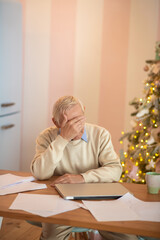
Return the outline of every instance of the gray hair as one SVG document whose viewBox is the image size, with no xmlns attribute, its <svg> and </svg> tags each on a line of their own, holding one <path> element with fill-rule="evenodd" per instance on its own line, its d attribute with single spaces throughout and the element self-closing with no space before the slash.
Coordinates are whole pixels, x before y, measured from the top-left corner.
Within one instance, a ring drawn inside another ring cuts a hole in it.
<svg viewBox="0 0 160 240">
<path fill-rule="evenodd" d="M 75 105 L 79 104 L 81 106 L 83 113 L 84 111 L 84 107 L 82 103 L 79 99 L 74 97 L 75 96 L 64 96 L 62 97 L 57 100 L 53 106 L 53 110 L 52 115 L 55 121 L 60 125 L 62 118 L 61 120 L 62 113 L 68 109 L 69 109 Z"/>
</svg>

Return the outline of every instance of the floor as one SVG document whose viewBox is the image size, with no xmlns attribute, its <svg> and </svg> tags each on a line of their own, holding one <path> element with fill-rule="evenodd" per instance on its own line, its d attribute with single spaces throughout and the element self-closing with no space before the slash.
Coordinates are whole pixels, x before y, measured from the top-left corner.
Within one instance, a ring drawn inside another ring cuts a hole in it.
<svg viewBox="0 0 160 240">
<path fill-rule="evenodd" d="M 34 226 L 30 224 L 23 220 L 14 219 L 4 218 L 2 224 L 0 232 L 0 240 L 39 240 L 39 239 L 41 232 L 41 228 Z M 80 233 L 79 236 L 78 235 L 77 240 L 86 240 Z M 74 240 L 73 236 L 71 234 L 69 240 Z"/>
<path fill-rule="evenodd" d="M 4 218 L 3 221 L 2 226 L 0 232 L 0 240 L 39 240 L 39 235 L 40 237 L 41 230 L 39 227 L 33 226 L 25 221 L 23 220 L 12 219 Z"/>
</svg>

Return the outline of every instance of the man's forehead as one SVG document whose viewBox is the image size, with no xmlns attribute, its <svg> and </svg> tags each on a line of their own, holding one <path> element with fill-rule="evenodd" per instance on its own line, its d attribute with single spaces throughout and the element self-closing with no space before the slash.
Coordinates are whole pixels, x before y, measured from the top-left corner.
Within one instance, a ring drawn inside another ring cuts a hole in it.
<svg viewBox="0 0 160 240">
<path fill-rule="evenodd" d="M 67 115 L 68 120 L 70 120 L 76 117 L 83 116 L 84 114 L 80 105 L 78 104 L 76 105 L 75 105 L 65 111 L 66 117 Z"/>
</svg>

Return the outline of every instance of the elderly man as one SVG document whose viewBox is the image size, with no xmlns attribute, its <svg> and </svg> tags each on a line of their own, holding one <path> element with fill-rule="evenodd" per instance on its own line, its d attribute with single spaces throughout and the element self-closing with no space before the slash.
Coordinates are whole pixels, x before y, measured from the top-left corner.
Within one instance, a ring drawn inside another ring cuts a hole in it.
<svg viewBox="0 0 160 240">
<path fill-rule="evenodd" d="M 85 114 L 84 116 L 85 109 L 80 100 L 72 96 L 64 96 L 57 100 L 53 107 L 53 116 L 52 120 L 56 127 L 51 127 L 43 131 L 37 139 L 36 146 L 36 153 L 31 165 L 31 172 L 39 180 L 49 179 L 52 175 L 59 176 L 52 184 L 53 186 L 57 183 L 70 183 L 109 182 L 118 181 L 121 175 L 121 165 L 118 157 L 113 148 L 109 132 L 105 129 L 96 125 L 85 123 Z M 69 235 L 72 230 L 72 226 L 63 226 L 52 224 L 42 223 L 42 229 L 41 240 L 60 239 L 58 240 L 68 239 Z M 101 231 L 101 235 L 106 239 L 110 240 L 115 239 L 115 240 L 122 239 L 137 239 L 137 237 L 130 235 L 112 233 Z"/>
</svg>

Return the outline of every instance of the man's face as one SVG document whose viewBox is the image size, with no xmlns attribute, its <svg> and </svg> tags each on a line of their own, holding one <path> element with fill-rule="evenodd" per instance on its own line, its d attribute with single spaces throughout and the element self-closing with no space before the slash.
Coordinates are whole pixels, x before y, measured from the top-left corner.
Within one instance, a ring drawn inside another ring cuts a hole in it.
<svg viewBox="0 0 160 240">
<path fill-rule="evenodd" d="M 78 103 L 77 105 L 75 105 L 69 109 L 65 111 L 65 115 L 67 118 L 67 122 L 77 117 L 84 116 L 84 112 L 83 112 L 81 107 Z M 81 138 L 84 132 L 84 125 L 81 131 L 73 140 L 77 140 Z"/>
</svg>

